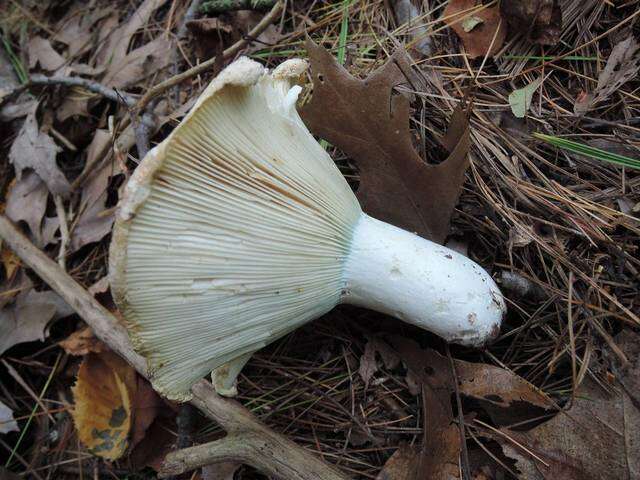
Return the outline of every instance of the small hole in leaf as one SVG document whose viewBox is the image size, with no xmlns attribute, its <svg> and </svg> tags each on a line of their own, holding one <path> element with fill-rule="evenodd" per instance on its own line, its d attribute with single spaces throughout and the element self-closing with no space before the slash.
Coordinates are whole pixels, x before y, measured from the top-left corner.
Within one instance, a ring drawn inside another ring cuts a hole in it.
<svg viewBox="0 0 640 480">
<path fill-rule="evenodd" d="M 324 76 L 322 74 L 318 74 L 317 76 L 318 80 L 322 83 L 324 83 Z"/>
</svg>

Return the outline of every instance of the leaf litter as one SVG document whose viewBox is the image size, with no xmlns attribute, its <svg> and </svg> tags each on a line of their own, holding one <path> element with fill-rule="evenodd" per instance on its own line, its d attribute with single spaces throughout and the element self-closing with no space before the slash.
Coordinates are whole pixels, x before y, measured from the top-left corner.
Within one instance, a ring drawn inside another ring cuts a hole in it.
<svg viewBox="0 0 640 480">
<path fill-rule="evenodd" d="M 495 4 L 474 2 L 459 22 L 463 51 L 443 12 L 447 3 L 391 2 L 388 14 L 377 2 L 349 2 L 346 30 L 347 69 L 330 64 L 328 55 L 316 68 L 325 69 L 348 94 L 336 103 L 315 84 L 311 102 L 328 113 L 319 120 L 335 128 L 334 108 L 341 114 L 363 102 L 375 126 L 338 117 L 345 132 L 333 132 L 336 142 L 311 128 L 334 145 L 328 149 L 348 177 L 358 179 L 372 206 L 382 202 L 392 222 L 406 221 L 410 228 L 436 239 L 462 242 L 470 255 L 502 278 L 511 273 L 541 291 L 534 298 L 509 291 L 511 312 L 499 343 L 479 352 L 453 350 L 467 441 L 461 441 L 449 359 L 436 352 L 441 343 L 406 326 L 386 328 L 385 320 L 358 309 L 339 310 L 255 356 L 240 379 L 241 400 L 271 425 L 360 478 L 407 478 L 424 468 L 457 478 L 463 462 L 462 445 L 467 444 L 472 479 L 505 478 L 510 469 L 525 478 L 588 478 L 601 472 L 584 458 L 600 447 L 592 439 L 603 438 L 617 451 L 602 463 L 624 478 L 622 455 L 626 455 L 630 479 L 636 474 L 633 432 L 638 393 L 634 363 L 614 367 L 626 346 L 613 334 L 631 322 L 639 268 L 636 260 L 638 185 L 635 175 L 546 149 L 530 140 L 531 131 L 578 133 L 605 149 L 620 148 L 635 153 L 636 76 L 626 73 L 634 64 L 633 47 L 622 55 L 619 39 L 631 38 L 629 31 L 617 27 L 630 7 L 611 9 L 594 0 L 563 2 L 500 2 L 505 41 L 496 33 L 497 15 L 486 21 L 479 12 L 496 9 Z M 0 93 L 7 151 L 24 126 L 18 118 L 29 116 L 34 136 L 46 135 L 56 144 L 55 165 L 76 188 L 65 196 L 72 242 L 66 266 L 75 279 L 95 289 L 104 305 L 111 305 L 105 279 L 105 241 L 120 175 L 135 166 L 127 110 L 76 87 L 36 88 L 27 103 L 14 103 L 12 97 Z M 36 9 L 23 41 L 18 30 L 2 31 L 16 57 L 32 73 L 75 75 L 115 84 L 134 95 L 171 75 L 159 53 L 178 26 L 184 2 L 139 1 L 98 9 L 72 4 L 67 11 Z M 271 65 L 303 52 L 300 41 L 305 31 L 335 55 L 337 32 L 345 7 L 293 1 L 282 22 L 245 51 Z M 58 221 L 50 189 L 56 171 L 28 166 L 13 184 L 8 169 L 4 209 L 47 254 L 55 258 L 59 247 Z M 71 317 L 56 323 L 47 342 L 16 343 L 7 356 L 26 356 L 13 363 L 35 385 L 63 349 L 80 356 L 100 355 L 101 345 Z M 157 467 L 176 439 L 175 410 L 150 395 L 139 409 L 152 412 L 128 429 L 125 456 L 131 471 L 149 464 Z M 420 218 L 410 208 L 428 192 L 402 170 L 389 189 L 376 177 L 408 162 L 420 171 L 465 141 L 468 149 L 453 175 L 446 177 L 451 194 Z M 10 314 L 39 280 L 3 249 L 2 314 Z M 532 78 L 545 78 L 545 89 L 515 135 L 506 101 L 513 88 Z M 34 455 L 53 477 L 66 465 L 42 460 L 42 451 L 58 451 L 62 461 L 78 462 L 74 435 L 69 430 L 57 440 L 46 437 Z M 210 75 L 181 85 L 178 104 L 169 94 L 167 112 L 184 112 Z M 236 30 L 231 33 L 210 33 L 223 48 L 244 33 L 241 14 L 204 19 Z M 211 55 L 194 36 L 184 43 L 177 59 L 197 63 Z M 431 55 L 411 50 L 417 64 L 392 54 L 403 39 L 416 45 L 426 35 Z M 64 392 L 79 360 L 70 359 L 66 371 L 56 374 L 57 392 L 48 394 L 53 402 L 67 402 Z M 571 362 L 592 357 L 580 371 L 585 376 L 572 402 Z M 355 132 L 359 142 L 372 140 L 384 153 L 359 152 L 347 136 Z M 219 437 L 221 431 L 202 423 L 194 438 L 198 444 Z M 388 343 L 395 334 L 421 343 L 395 351 Z M 571 115 L 577 97 L 593 102 L 581 120 Z M 572 301 L 575 353 L 571 350 L 565 310 Z M 401 125 L 402 139 L 394 144 L 377 132 Z M 469 90 L 474 83 L 474 109 L 456 108 Z M 569 415 L 593 419 L 577 427 L 561 420 Z M 376 440 L 354 438 L 361 423 Z M 567 299 L 568 271 L 577 279 L 571 299 Z M 6 400 L 20 420 L 32 406 L 24 408 Z M 618 427 L 614 436 L 601 432 L 603 420 Z M 49 323 L 40 319 L 34 334 L 47 334 Z M 175 115 L 153 140 L 161 140 L 175 122 Z M 136 395 L 130 396 L 132 422 L 137 422 Z M 598 93 L 601 76 L 615 89 Z M 447 368 L 427 376 L 429 365 L 442 365 Z M 610 370 L 602 369 L 602 357 L 612 356 Z M 605 68 L 596 59 L 604 52 L 610 52 Z M 398 16 L 398 3 L 408 9 L 408 17 Z M 87 125 L 79 136 L 68 125 Z M 100 476 L 113 467 L 97 462 Z M 26 48 L 34 37 L 43 50 Z M 389 74 L 387 81 L 376 74 L 376 66 Z M 235 476 L 254 478 L 242 468 Z M 562 7 L 563 25 L 557 22 L 558 7 Z M 33 421 L 45 427 L 39 411 Z M 259 22 L 261 13 L 244 16 Z M 479 444 L 505 465 L 504 469 Z M 525 452 L 508 439 L 528 447 Z M 566 58 L 556 58 L 580 46 Z M 78 148 L 69 151 L 65 139 Z M 535 7 L 535 15 L 521 13 Z M 417 373 L 408 372 L 407 361 Z"/>
</svg>

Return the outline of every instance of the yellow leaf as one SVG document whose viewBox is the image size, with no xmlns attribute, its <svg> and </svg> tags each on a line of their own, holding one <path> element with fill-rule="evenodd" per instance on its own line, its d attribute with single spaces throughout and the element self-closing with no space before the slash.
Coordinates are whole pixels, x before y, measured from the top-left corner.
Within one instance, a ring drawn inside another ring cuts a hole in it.
<svg viewBox="0 0 640 480">
<path fill-rule="evenodd" d="M 99 353 L 90 353 L 85 356 L 79 370 L 76 383 L 73 390 L 75 404 L 73 416 L 80 440 L 91 452 L 100 457 L 111 460 L 119 459 L 127 450 L 132 420 L 131 400 L 136 388 L 136 373 L 126 362 L 112 352 L 107 351 Z"/>
<path fill-rule="evenodd" d="M 14 274 L 20 265 L 20 260 L 11 249 L 3 245 L 0 252 L 0 259 L 4 267 L 6 279 L 12 279 Z"/>
</svg>

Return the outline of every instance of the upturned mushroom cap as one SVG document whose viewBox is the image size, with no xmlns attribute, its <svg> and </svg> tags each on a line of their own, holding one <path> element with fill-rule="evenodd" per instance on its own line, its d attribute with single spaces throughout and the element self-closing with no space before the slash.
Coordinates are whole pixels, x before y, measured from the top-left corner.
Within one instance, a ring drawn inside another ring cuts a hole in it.
<svg viewBox="0 0 640 480">
<path fill-rule="evenodd" d="M 242 57 L 215 77 L 186 117 L 165 140 L 145 156 L 128 183 L 118 210 L 110 252 L 110 277 L 114 298 L 127 322 L 134 346 L 148 361 L 152 381 L 157 390 L 173 399 L 186 400 L 191 385 L 220 365 L 258 349 L 333 308 L 340 300 L 344 260 L 349 252 L 353 228 L 361 210 L 349 186 L 331 159 L 306 129 L 295 108 L 300 87 L 291 84 L 307 68 L 304 60 L 288 60 L 270 74 L 260 64 Z"/>
<path fill-rule="evenodd" d="M 324 314 L 339 303 L 351 303 L 384 312 L 459 343 L 478 346 L 497 334 L 506 305 L 496 285 L 484 270 L 469 259 L 425 239 L 364 215 L 351 189 L 327 153 L 309 133 L 295 109 L 300 87 L 291 85 L 307 67 L 303 60 L 289 60 L 270 73 L 258 63 L 243 57 L 229 66 L 210 84 L 181 124 L 143 159 L 127 185 L 117 214 L 110 254 L 110 272 L 113 295 L 126 320 L 135 348 L 147 359 L 152 383 L 159 392 L 172 399 L 187 400 L 191 385 L 216 368 L 215 387 L 223 394 L 234 394 L 234 380 L 250 354 L 301 325 Z"/>
</svg>

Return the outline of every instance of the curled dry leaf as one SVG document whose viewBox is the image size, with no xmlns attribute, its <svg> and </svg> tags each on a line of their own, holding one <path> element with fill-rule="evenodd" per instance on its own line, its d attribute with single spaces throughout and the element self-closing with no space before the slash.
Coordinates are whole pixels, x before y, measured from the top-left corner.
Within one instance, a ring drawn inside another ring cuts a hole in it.
<svg viewBox="0 0 640 480">
<path fill-rule="evenodd" d="M 46 328 L 50 321 L 70 315 L 74 312 L 54 291 L 39 292 L 29 290 L 18 295 L 15 302 L 11 305 L 5 306 L 0 312 L 0 354 L 17 344 L 38 340 L 43 341 L 46 336 Z"/>
<path fill-rule="evenodd" d="M 8 192 L 5 213 L 13 222 L 25 222 L 29 228 L 29 233 L 32 240 L 40 249 L 49 244 L 58 242 L 55 236 L 59 223 L 57 217 L 50 218 L 45 216 L 49 193 L 46 185 L 34 171 L 28 171 L 11 184 Z"/>
<path fill-rule="evenodd" d="M 412 480 L 416 479 L 416 470 L 418 465 L 419 451 L 416 447 L 408 445 L 401 445 L 387 461 L 378 475 L 375 480 Z"/>
<path fill-rule="evenodd" d="M 127 450 L 139 444 L 144 438 L 163 405 L 163 402 L 147 381 L 136 373 L 134 369 L 118 356 L 104 347 L 101 351 L 86 354 L 78 372 L 76 383 L 73 388 L 74 404 L 73 416 L 80 440 L 92 453 L 105 459 L 114 460 L 121 457 Z"/>
<path fill-rule="evenodd" d="M 554 45 L 558 43 L 562 30 L 562 12 L 558 0 L 502 0 L 500 3 L 500 9 L 503 17 L 508 23 L 512 27 L 513 31 L 524 33 L 530 41 L 544 45 Z"/>
<path fill-rule="evenodd" d="M 125 453 L 132 423 L 132 413 L 131 400 L 136 388 L 136 374 L 133 368 L 114 353 L 107 351 L 99 354 L 91 353 L 85 356 L 78 372 L 76 383 L 73 388 L 74 406 L 72 413 L 80 440 L 91 452 L 100 457 L 115 461 Z"/>
<path fill-rule="evenodd" d="M 616 44 L 612 50 L 605 67 L 599 75 L 597 85 L 594 91 L 588 94 L 580 96 L 576 101 L 574 105 L 574 112 L 578 115 L 583 115 L 593 108 L 600 102 L 605 100 L 625 83 L 635 77 L 640 69 L 640 44 L 632 35 L 621 42 Z"/>
<path fill-rule="evenodd" d="M 105 351 L 107 348 L 94 334 L 92 330 L 89 326 L 87 326 L 74 332 L 64 340 L 59 343 L 60 347 L 64 349 L 66 353 L 76 356 L 82 356 L 91 353 L 99 353 Z"/>
<path fill-rule="evenodd" d="M 498 5 L 487 8 L 475 0 L 450 0 L 443 14 L 444 22 L 453 29 L 463 43 L 466 51 L 471 58 L 482 57 L 486 56 L 490 57 L 499 51 L 505 40 L 507 28 L 506 22 L 502 21 Z"/>
<path fill-rule="evenodd" d="M 66 61 L 51 45 L 50 41 L 39 36 L 35 36 L 30 38 L 27 45 L 27 49 L 29 60 L 29 68 L 32 69 L 39 65 L 43 69 L 49 71 L 54 71 L 62 67 Z"/>
<path fill-rule="evenodd" d="M 117 162 L 104 162 L 96 171 L 95 166 L 98 162 L 100 156 L 106 152 L 111 142 L 111 135 L 106 130 L 97 130 L 94 138 L 88 148 L 87 162 L 94 170 L 83 186 L 78 212 L 78 216 L 71 233 L 71 250 L 75 251 L 88 244 L 99 241 L 110 233 L 114 218 L 114 212 L 106 207 L 109 182 L 112 177 L 121 173 L 121 165 Z"/>
<path fill-rule="evenodd" d="M 503 431 L 538 458 L 536 458 L 503 437 L 497 438 L 507 456 L 515 459 L 523 480 L 551 479 L 556 480 L 598 480 L 613 479 L 630 480 L 640 478 L 640 405 L 632 398 L 639 393 L 628 388 L 623 381 L 627 379 L 637 379 L 640 375 L 640 364 L 633 355 L 640 341 L 640 335 L 627 331 L 623 337 L 618 337 L 620 349 L 633 361 L 618 378 L 623 383 L 614 385 L 610 392 L 606 391 L 588 376 L 577 390 L 573 403 L 568 411 L 559 413 L 550 420 L 526 432 Z"/>
<path fill-rule="evenodd" d="M 448 360 L 430 349 L 422 350 L 416 341 L 400 337 L 392 337 L 391 343 L 408 369 L 408 375 L 418 387 L 422 394 L 424 415 L 423 438 L 419 456 L 415 461 L 415 479 L 421 479 L 446 480 L 459 478 L 459 460 L 461 445 L 459 430 L 453 420 L 453 411 L 451 403 L 451 396 L 453 381 L 452 372 Z"/>
<path fill-rule="evenodd" d="M 378 364 L 376 358 L 376 354 L 380 355 L 384 364 L 386 369 L 393 369 L 400 363 L 400 359 L 395 351 L 385 342 L 377 338 L 370 338 L 367 342 L 365 346 L 364 352 L 360 360 L 359 373 L 362 378 L 365 382 L 365 386 L 367 386 L 375 373 L 378 371 Z"/>
<path fill-rule="evenodd" d="M 398 51 L 381 67 L 364 80 L 354 78 L 323 48 L 308 40 L 306 46 L 309 53 L 313 75 L 313 99 L 302 109 L 303 118 L 311 132 L 325 139 L 355 159 L 359 168 L 360 184 L 357 194 L 364 211 L 377 218 L 441 243 L 448 233 L 450 218 L 458 198 L 468 163 L 469 134 L 466 119 L 463 115 L 457 116 L 464 122 L 456 123 L 455 116 L 443 142 L 451 153 L 445 161 L 436 165 L 427 164 L 414 149 L 409 123 L 409 100 L 406 96 L 394 93 L 393 89 L 413 75 L 405 53 Z"/>
<path fill-rule="evenodd" d="M 57 153 L 61 150 L 49 135 L 41 131 L 36 116 L 37 104 L 26 116 L 24 123 L 10 149 L 9 158 L 15 169 L 17 179 L 21 180 L 24 169 L 33 169 L 46 184 L 51 193 L 64 195 L 70 191 L 70 184 L 56 163 Z"/>
</svg>

